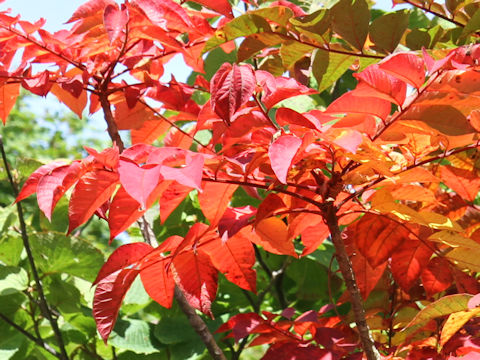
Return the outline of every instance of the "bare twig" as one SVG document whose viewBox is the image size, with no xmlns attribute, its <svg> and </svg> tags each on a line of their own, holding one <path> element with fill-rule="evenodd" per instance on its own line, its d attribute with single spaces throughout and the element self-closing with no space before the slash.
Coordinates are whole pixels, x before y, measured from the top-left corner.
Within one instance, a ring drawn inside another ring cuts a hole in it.
<svg viewBox="0 0 480 360">
<path fill-rule="evenodd" d="M 39 297 L 39 305 L 43 315 L 47 318 L 50 323 L 59 348 L 60 350 L 59 359 L 68 360 L 68 356 L 66 352 L 62 336 L 56 319 L 52 314 L 52 312 L 48 304 L 43 290 L 43 286 L 40 280 L 31 249 L 22 207 L 19 201 L 16 204 L 20 225 L 22 241 L 26 252 L 36 286 Z M 11 173 L 6 155 L 2 137 L 0 134 L 0 149 L 6 173 L 15 196 L 18 196 L 18 189 Z"/>
</svg>

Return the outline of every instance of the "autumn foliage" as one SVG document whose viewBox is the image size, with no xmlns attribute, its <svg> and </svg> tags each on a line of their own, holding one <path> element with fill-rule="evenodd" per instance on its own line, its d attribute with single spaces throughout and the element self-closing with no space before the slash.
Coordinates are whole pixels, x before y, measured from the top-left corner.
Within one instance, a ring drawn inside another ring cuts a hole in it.
<svg viewBox="0 0 480 360">
<path fill-rule="evenodd" d="M 297 311 L 294 298 L 267 309 L 259 302 L 253 311 L 229 312 L 230 318 L 217 331 L 243 346 L 269 345 L 263 359 L 394 359 L 451 359 L 480 357 L 479 285 L 480 258 L 479 161 L 480 129 L 480 46 L 473 44 L 479 36 L 479 3 L 450 2 L 427 7 L 423 1 L 406 2 L 454 24 L 439 35 L 409 25 L 409 11 L 401 10 L 372 17 L 366 0 L 341 0 L 307 13 L 304 8 L 290 1 L 245 1 L 233 10 L 229 1 L 197 0 L 183 4 L 168 0 L 131 0 L 119 5 L 111 0 L 91 0 L 79 7 L 68 21 L 69 27 L 53 34 L 42 29 L 43 20 L 31 24 L 5 12 L 0 14 L 1 78 L 0 116 L 5 124 L 21 87 L 37 95 L 52 94 L 79 116 L 102 111 L 113 146 L 103 150 L 84 147 L 89 156 L 75 160 L 50 162 L 36 169 L 24 183 L 16 202 L 36 194 L 39 208 L 49 220 L 60 198 L 68 196 L 69 234 L 95 216 L 108 223 L 111 241 L 134 225 L 155 205 L 161 225 L 188 197 L 194 197 L 202 214 L 186 233 L 162 238 L 146 225 L 145 242 L 129 242 L 116 248 L 97 274 L 93 313 L 100 336 L 107 342 L 125 295 L 138 276 L 150 298 L 169 309 L 178 290 L 191 307 L 212 318 L 220 315 L 211 310 L 218 291 L 219 274 L 248 293 L 270 291 L 256 278 L 259 271 L 269 271 L 261 255 L 276 254 L 287 260 L 276 270 L 281 272 L 306 258 L 332 257 L 328 274 L 346 282 L 338 294 L 332 294 L 330 282 L 323 290 L 330 298 L 315 308 Z M 193 72 L 187 83 L 161 80 L 165 64 L 179 53 Z M 36 70 L 36 64 L 49 64 L 47 70 Z M 335 247 L 335 253 L 325 252 L 326 244 Z M 12 61 L 20 53 L 20 63 Z"/>
</svg>

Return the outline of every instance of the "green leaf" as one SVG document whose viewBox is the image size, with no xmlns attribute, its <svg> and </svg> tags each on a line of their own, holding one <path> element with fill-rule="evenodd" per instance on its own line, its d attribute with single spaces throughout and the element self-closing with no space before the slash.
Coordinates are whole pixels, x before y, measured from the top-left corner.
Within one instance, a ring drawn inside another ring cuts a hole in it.
<svg viewBox="0 0 480 360">
<path fill-rule="evenodd" d="M 256 15 L 268 20 L 272 21 L 280 25 L 285 26 L 289 23 L 290 19 L 292 19 L 294 15 L 292 10 L 290 8 L 283 6 L 275 6 L 271 7 L 267 7 L 259 9 L 253 11 L 249 11 L 249 14 Z"/>
<path fill-rule="evenodd" d="M 31 243 L 33 255 L 39 269 L 44 273 L 64 273 L 76 276 L 89 281 L 93 281 L 96 277 L 97 273 L 104 261 L 104 257 L 100 251 L 92 245 L 81 239 L 67 236 L 59 233 L 50 232 L 46 233 L 35 233 L 31 235 Z"/>
<path fill-rule="evenodd" d="M 359 50 L 362 50 L 367 37 L 370 18 L 370 13 L 367 2 L 364 0 L 341 0 L 330 10 L 333 18 L 332 25 L 333 30 L 349 43 Z"/>
<path fill-rule="evenodd" d="M 7 233 L 0 237 L 0 261 L 6 265 L 16 266 L 19 263 L 22 251 L 23 251 L 23 243 L 21 237 L 17 234 Z"/>
<path fill-rule="evenodd" d="M 296 41 L 287 41 L 282 44 L 280 51 L 280 54 L 284 68 L 291 70 L 297 61 L 298 61 L 304 57 L 315 49 L 315 47 Z"/>
<path fill-rule="evenodd" d="M 198 335 L 196 334 L 186 318 L 182 315 L 179 315 L 179 317 L 163 317 L 155 327 L 154 332 L 155 337 L 162 343 L 168 345 L 182 343 L 187 343 L 192 342 L 196 340 Z"/>
<path fill-rule="evenodd" d="M 429 34 L 427 30 L 421 29 L 414 29 L 406 35 L 406 45 L 412 50 L 418 50 L 422 48 L 422 47 L 429 48 L 430 42 L 431 44 L 431 39 Z"/>
<path fill-rule="evenodd" d="M 327 9 L 321 9 L 311 14 L 304 16 L 291 19 L 290 22 L 298 32 L 316 41 L 321 44 L 330 43 L 331 34 L 330 30 L 331 20 L 330 11 Z"/>
<path fill-rule="evenodd" d="M 141 320 L 131 319 L 121 319 L 123 320 L 118 320 L 112 333 L 109 340 L 109 344 L 118 348 L 144 354 L 150 354 L 158 351 L 158 345 L 155 340 L 153 335 L 152 328 L 147 322 Z"/>
<path fill-rule="evenodd" d="M 48 281 L 45 281 L 46 296 L 49 304 L 53 305 L 57 308 L 63 313 L 75 313 L 80 311 L 80 302 L 81 294 L 79 290 L 73 285 L 64 280 L 61 279 L 59 275 L 47 277 Z"/>
<path fill-rule="evenodd" d="M 269 24 L 263 17 L 256 15 L 247 13 L 236 18 L 226 24 L 220 29 L 215 32 L 214 36 L 207 41 L 203 51 L 205 53 L 222 44 L 240 37 L 248 36 L 253 34 L 272 30 Z"/>
<path fill-rule="evenodd" d="M 465 37 L 479 30 L 480 28 L 480 9 L 478 9 L 469 20 L 463 29 L 462 34 L 461 32 L 461 37 Z"/>
<path fill-rule="evenodd" d="M 330 52 L 319 50 L 316 51 L 312 66 L 312 72 L 318 83 L 318 91 L 321 92 L 328 88 L 344 74 L 354 62 L 356 60 L 356 56 L 347 55 Z"/>
<path fill-rule="evenodd" d="M 376 19 L 371 23 L 369 31 L 370 37 L 376 47 L 391 54 L 395 50 L 403 35 L 408 26 L 409 14 L 406 10 L 401 10 L 396 12 L 386 14 Z"/>
<path fill-rule="evenodd" d="M 15 293 L 20 292 L 28 288 L 28 275 L 26 271 L 22 268 L 11 266 L 0 266 L 0 296 L 10 295 Z"/>
<path fill-rule="evenodd" d="M 289 290 L 294 292 L 296 298 L 300 300 L 315 301 L 328 299 L 328 293 L 324 292 L 327 287 L 327 268 L 312 260 L 307 258 L 302 258 L 299 260 L 294 262 L 288 266 L 286 273 L 288 277 L 294 281 L 295 286 Z M 311 275 L 315 273 L 315 277 Z"/>
</svg>

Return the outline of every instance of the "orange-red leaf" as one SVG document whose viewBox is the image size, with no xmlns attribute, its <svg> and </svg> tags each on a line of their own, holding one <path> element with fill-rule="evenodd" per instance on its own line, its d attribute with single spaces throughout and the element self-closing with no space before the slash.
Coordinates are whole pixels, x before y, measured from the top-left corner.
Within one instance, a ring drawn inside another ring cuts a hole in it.
<svg viewBox="0 0 480 360">
<path fill-rule="evenodd" d="M 69 233 L 74 229 L 88 220 L 101 205 L 109 199 L 115 190 L 118 183 L 118 173 L 104 170 L 98 170 L 89 172 L 82 176 L 73 190 L 69 206 Z"/>
<path fill-rule="evenodd" d="M 140 272 L 140 276 L 143 284 L 146 291 L 152 299 L 161 305 L 167 308 L 170 308 L 172 304 L 175 284 L 171 271 L 167 271 L 167 263 L 165 260 L 161 260 L 152 265 L 144 267 Z"/>
<path fill-rule="evenodd" d="M 475 173 L 471 171 L 463 169 L 457 168 L 447 165 L 440 167 L 442 179 L 443 182 L 460 196 L 465 199 L 472 202 L 474 201 L 480 189 L 480 177 Z"/>
<path fill-rule="evenodd" d="M 4 84 L 0 86 L 0 119 L 2 119 L 3 124 L 5 124 L 9 114 L 15 104 L 16 100 L 19 95 L 20 89 L 20 83 L 12 83 L 10 84 Z"/>
<path fill-rule="evenodd" d="M 449 268 L 449 262 L 439 257 L 435 257 L 430 260 L 428 264 L 423 270 L 421 275 L 422 283 L 428 296 L 432 296 L 435 294 L 445 290 L 451 285 L 453 281 L 453 277 Z"/>
<path fill-rule="evenodd" d="M 231 237 L 224 236 L 223 238 L 218 238 L 202 246 L 202 250 L 208 254 L 213 264 L 219 271 L 225 275 L 227 279 L 243 289 L 256 292 L 256 273 L 252 268 L 255 263 L 255 254 L 250 239 L 252 230 L 248 227 L 241 230 Z"/>
<path fill-rule="evenodd" d="M 279 218 L 275 217 L 271 217 L 262 220 L 255 225 L 255 234 L 258 236 L 252 236 L 251 241 L 258 245 L 260 245 L 267 251 L 275 254 L 297 256 L 294 247 L 293 243 L 288 236 L 288 226 Z"/>
<path fill-rule="evenodd" d="M 210 182 L 203 182 L 202 192 L 199 193 L 198 198 L 202 212 L 210 223 L 210 227 L 215 227 L 223 216 L 233 194 L 239 185 Z"/>
<path fill-rule="evenodd" d="M 191 306 L 212 317 L 210 308 L 212 302 L 216 296 L 217 288 L 217 280 L 218 276 L 217 271 L 211 262 L 210 257 L 201 251 L 187 251 L 179 254 L 173 259 L 174 273 L 178 285 L 182 289 L 187 300 Z"/>
<path fill-rule="evenodd" d="M 150 120 L 144 121 L 140 127 L 136 129 L 131 129 L 131 136 L 132 144 L 137 144 L 142 143 L 149 144 L 153 143 L 156 139 L 162 135 L 169 129 L 171 125 L 166 121 L 161 119 L 159 120 Z"/>
<path fill-rule="evenodd" d="M 394 54 L 388 57 L 379 64 L 380 68 L 397 78 L 408 83 L 418 89 L 422 86 L 425 81 L 425 76 L 424 61 L 414 53 L 397 53 L 399 54 Z"/>
<path fill-rule="evenodd" d="M 354 225 L 347 231 L 353 231 L 354 240 L 357 248 L 367 259 L 373 268 L 383 264 L 397 249 L 401 243 L 408 240 L 409 236 L 409 232 L 400 224 L 383 216 L 379 216 L 371 214 L 366 214 Z"/>
</svg>

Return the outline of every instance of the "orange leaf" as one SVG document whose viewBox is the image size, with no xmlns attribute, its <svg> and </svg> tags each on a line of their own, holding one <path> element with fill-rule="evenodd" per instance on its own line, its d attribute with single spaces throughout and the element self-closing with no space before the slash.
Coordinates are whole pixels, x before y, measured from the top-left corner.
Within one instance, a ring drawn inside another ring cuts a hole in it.
<svg viewBox="0 0 480 360">
<path fill-rule="evenodd" d="M 10 84 L 4 84 L 0 86 L 0 117 L 5 125 L 7 118 L 15 103 L 20 91 L 20 83 L 12 83 Z"/>
<path fill-rule="evenodd" d="M 271 217 L 262 220 L 255 225 L 255 232 L 259 237 L 252 237 L 252 242 L 263 247 L 265 250 L 275 254 L 297 256 L 292 242 L 288 236 L 288 226 L 279 218 L 275 217 Z"/>
<path fill-rule="evenodd" d="M 87 95 L 86 91 L 82 91 L 78 98 L 73 96 L 70 92 L 65 90 L 57 84 L 53 84 L 53 85 L 50 91 L 52 93 L 73 112 L 81 119 L 83 111 L 87 104 Z"/>
<path fill-rule="evenodd" d="M 148 120 L 142 123 L 140 127 L 136 129 L 131 129 L 131 136 L 132 144 L 140 144 L 138 143 L 152 144 L 156 139 L 162 135 L 169 129 L 171 125 L 166 121 L 162 119 L 157 120 Z"/>
<path fill-rule="evenodd" d="M 202 192 L 198 194 L 198 198 L 202 212 L 210 223 L 210 227 L 215 227 L 225 212 L 233 194 L 238 187 L 238 185 L 210 182 L 203 182 Z"/>
<path fill-rule="evenodd" d="M 474 201 L 480 189 L 480 177 L 474 172 L 462 169 L 456 168 L 447 165 L 440 168 L 441 172 L 442 180 L 446 185 L 452 189 L 459 195 L 463 198 L 471 202 Z"/>
</svg>

